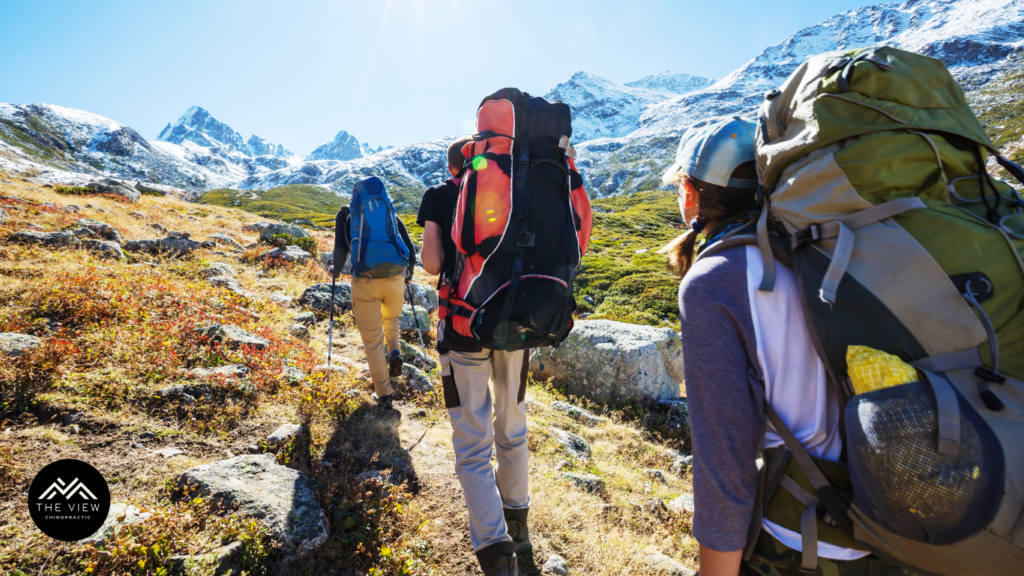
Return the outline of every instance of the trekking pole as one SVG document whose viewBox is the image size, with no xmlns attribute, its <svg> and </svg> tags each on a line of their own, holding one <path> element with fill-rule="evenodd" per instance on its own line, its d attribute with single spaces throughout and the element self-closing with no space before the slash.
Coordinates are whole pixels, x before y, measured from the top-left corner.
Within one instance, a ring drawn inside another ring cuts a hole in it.
<svg viewBox="0 0 1024 576">
<path fill-rule="evenodd" d="M 428 357 L 425 351 L 425 347 L 420 326 L 418 321 L 418 317 L 416 313 L 416 307 L 411 290 L 411 284 L 406 284 L 408 296 L 413 312 L 414 321 L 421 346 L 421 350 L 427 370 L 427 374 L 433 389 L 436 401 L 439 401 L 436 389 L 436 386 L 433 381 L 430 369 Z"/>
<path fill-rule="evenodd" d="M 329 341 L 327 361 L 327 383 L 329 384 L 330 380 L 331 366 L 331 357 L 333 338 L 334 308 L 335 300 L 335 294 L 336 278 L 332 273 L 331 295 L 329 319 Z"/>
</svg>

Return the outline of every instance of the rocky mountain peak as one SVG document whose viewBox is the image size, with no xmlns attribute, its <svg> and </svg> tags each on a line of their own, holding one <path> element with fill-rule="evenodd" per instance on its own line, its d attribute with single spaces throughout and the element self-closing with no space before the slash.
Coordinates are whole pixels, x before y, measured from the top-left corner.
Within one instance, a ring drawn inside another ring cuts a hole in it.
<svg viewBox="0 0 1024 576">
<path fill-rule="evenodd" d="M 636 81 L 625 83 L 625 86 L 644 89 L 671 95 L 680 95 L 705 88 L 713 84 L 714 80 L 694 75 L 673 73 L 666 71 L 661 73 L 648 76 Z"/>
<path fill-rule="evenodd" d="M 356 159 L 363 156 L 363 149 L 358 140 L 353 136 L 342 130 L 337 134 L 333 140 L 318 147 L 310 154 L 309 160 L 335 160 L 344 161 Z"/>
<path fill-rule="evenodd" d="M 246 149 L 249 154 L 254 157 L 263 156 L 273 156 L 279 158 L 285 158 L 293 154 L 281 145 L 271 143 L 256 135 L 252 135 L 246 143 Z"/>
<path fill-rule="evenodd" d="M 185 141 L 190 141 L 201 146 L 212 148 L 224 147 L 242 153 L 246 153 L 244 141 L 241 136 L 229 126 L 217 120 L 206 110 L 197 106 L 192 106 L 176 122 L 168 124 L 160 133 L 156 140 L 180 144 Z"/>
</svg>

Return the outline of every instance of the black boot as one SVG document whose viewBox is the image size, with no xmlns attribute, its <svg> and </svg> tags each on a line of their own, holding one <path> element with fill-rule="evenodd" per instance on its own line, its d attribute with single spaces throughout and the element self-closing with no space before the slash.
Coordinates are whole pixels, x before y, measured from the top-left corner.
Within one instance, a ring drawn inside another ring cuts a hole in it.
<svg viewBox="0 0 1024 576">
<path fill-rule="evenodd" d="M 389 357 L 389 377 L 395 378 L 402 376 L 402 369 L 404 364 L 404 360 L 399 350 L 394 350 Z"/>
<path fill-rule="evenodd" d="M 485 576 L 519 576 L 517 558 L 511 543 L 507 542 L 502 542 L 485 547 L 475 552 Z"/>
<path fill-rule="evenodd" d="M 527 523 L 528 508 L 522 509 L 503 509 L 508 533 L 512 539 L 514 548 L 516 554 L 521 556 L 526 553 L 532 551 L 532 544 L 529 538 Z"/>
</svg>

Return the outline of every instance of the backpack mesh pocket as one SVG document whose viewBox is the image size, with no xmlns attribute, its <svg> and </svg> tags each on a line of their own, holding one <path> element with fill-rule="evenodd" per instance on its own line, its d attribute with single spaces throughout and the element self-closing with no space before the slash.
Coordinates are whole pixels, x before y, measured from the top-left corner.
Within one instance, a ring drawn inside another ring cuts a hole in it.
<svg viewBox="0 0 1024 576">
<path fill-rule="evenodd" d="M 854 504 L 868 518 L 890 532 L 915 541 L 936 545 L 951 544 L 965 539 L 987 527 L 993 520 L 999 508 L 1003 492 L 1005 463 L 1000 442 L 988 425 L 957 391 L 957 397 L 961 419 L 961 436 L 959 450 L 955 456 L 941 455 L 936 448 L 938 433 L 935 398 L 928 382 L 916 382 L 854 396 L 849 401 L 845 414 L 849 467 L 854 490 Z"/>
</svg>

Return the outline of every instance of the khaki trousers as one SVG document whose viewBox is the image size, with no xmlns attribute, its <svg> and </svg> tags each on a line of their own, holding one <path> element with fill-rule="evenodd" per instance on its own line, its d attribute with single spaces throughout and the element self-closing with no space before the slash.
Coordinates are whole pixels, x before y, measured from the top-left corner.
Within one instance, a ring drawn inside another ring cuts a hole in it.
<svg viewBox="0 0 1024 576">
<path fill-rule="evenodd" d="M 376 394 L 381 397 L 394 393 L 389 377 L 388 358 L 391 352 L 400 349 L 399 330 L 399 318 L 402 312 L 404 303 L 404 275 L 394 277 L 373 279 L 357 277 L 352 280 L 351 286 L 353 311 L 357 327 L 364 345 L 364 349 Z"/>
<path fill-rule="evenodd" d="M 485 349 L 477 353 L 452 351 L 440 357 L 446 404 L 452 422 L 456 473 L 464 492 L 469 513 L 471 542 L 474 551 L 501 542 L 512 542 L 505 525 L 503 508 L 520 509 L 529 507 L 527 427 L 525 405 L 520 398 L 520 389 L 524 386 L 527 368 L 524 351 L 508 352 Z M 496 452 L 497 462 L 496 470 L 491 463 L 492 452 Z M 494 394 L 493 408 L 489 383 L 493 382 Z"/>
</svg>

